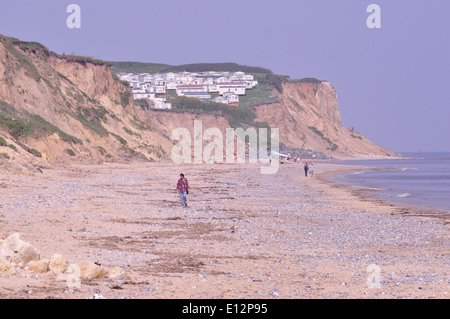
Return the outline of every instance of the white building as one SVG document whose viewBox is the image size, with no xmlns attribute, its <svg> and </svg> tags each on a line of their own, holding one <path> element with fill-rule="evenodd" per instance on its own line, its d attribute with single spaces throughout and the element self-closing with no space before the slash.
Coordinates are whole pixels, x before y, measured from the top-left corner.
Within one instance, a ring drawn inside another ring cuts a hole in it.
<svg viewBox="0 0 450 319">
<path fill-rule="evenodd" d="M 166 87 L 165 85 L 161 86 L 162 85 L 159 85 L 155 86 L 155 93 L 158 94 L 165 94 L 166 92 Z"/>
<path fill-rule="evenodd" d="M 202 100 L 210 100 L 212 95 L 207 92 L 184 92 L 184 96 L 186 97 L 195 98 Z"/>
<path fill-rule="evenodd" d="M 228 83 L 222 83 L 218 84 L 218 89 L 219 95 L 223 95 L 226 93 L 232 93 L 238 95 L 245 95 L 246 88 L 245 83 L 241 82 L 230 82 Z"/>
<path fill-rule="evenodd" d="M 224 93 L 223 97 L 228 101 L 228 104 L 239 104 L 239 96 L 235 94 L 231 93 Z"/>
<path fill-rule="evenodd" d="M 209 85 L 208 86 L 208 91 L 212 93 L 219 92 L 218 85 L 216 84 L 211 84 Z"/>
<path fill-rule="evenodd" d="M 161 102 L 154 102 L 152 108 L 157 109 L 170 109 L 172 108 L 172 104 L 171 103 Z"/>
<path fill-rule="evenodd" d="M 175 82 L 166 82 L 166 89 L 169 90 L 176 90 L 177 88 L 177 83 Z"/>
<path fill-rule="evenodd" d="M 226 83 L 230 82 L 229 78 L 227 77 L 222 76 L 220 77 L 216 80 L 216 83 Z"/>
<path fill-rule="evenodd" d="M 181 85 L 176 87 L 176 92 L 178 96 L 183 96 L 187 93 L 195 93 L 208 92 L 208 85 Z"/>
<path fill-rule="evenodd" d="M 243 72 L 221 72 L 212 71 L 206 72 L 193 73 L 189 72 L 149 74 L 147 73 L 138 74 L 128 73 L 120 73 L 116 74 L 121 80 L 129 82 L 133 92 L 133 97 L 136 99 L 146 98 L 152 100 L 156 108 L 171 108 L 170 103 L 166 103 L 166 98 L 167 90 L 176 90 L 177 96 L 186 96 L 203 100 L 210 100 L 235 106 L 239 106 L 239 96 L 245 95 L 247 89 L 252 89 L 258 84 L 253 75 L 248 75 Z"/>
</svg>

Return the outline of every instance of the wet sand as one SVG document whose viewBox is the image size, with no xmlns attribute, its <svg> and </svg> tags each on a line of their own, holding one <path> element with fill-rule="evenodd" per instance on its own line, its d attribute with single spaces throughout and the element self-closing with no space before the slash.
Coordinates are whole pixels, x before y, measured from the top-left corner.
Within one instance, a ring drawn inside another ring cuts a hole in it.
<svg viewBox="0 0 450 319">
<path fill-rule="evenodd" d="M 49 258 L 56 253 L 64 255 L 71 264 L 90 259 L 108 270 L 120 266 L 132 276 L 126 280 L 101 279 L 97 280 L 82 279 L 80 289 L 71 289 L 52 273 L 35 274 L 25 269 L 14 275 L 0 275 L 0 298 L 90 298 L 96 294 L 108 298 L 405 298 L 449 298 L 449 263 L 448 216 L 436 211 L 399 206 L 372 199 L 365 191 L 332 184 L 328 174 L 342 172 L 352 168 L 315 162 L 315 176 L 304 178 L 302 164 L 287 163 L 274 175 L 260 175 L 260 165 L 241 164 L 225 165 L 187 165 L 141 163 L 127 164 L 82 165 L 43 169 L 43 174 L 31 176 L 4 173 L 0 179 L 0 240 L 18 231 L 25 240 L 40 250 L 42 257 Z M 188 208 L 181 208 L 175 187 L 180 171 L 189 179 Z M 370 265 L 376 265 L 380 271 L 378 288 L 374 287 Z"/>
</svg>

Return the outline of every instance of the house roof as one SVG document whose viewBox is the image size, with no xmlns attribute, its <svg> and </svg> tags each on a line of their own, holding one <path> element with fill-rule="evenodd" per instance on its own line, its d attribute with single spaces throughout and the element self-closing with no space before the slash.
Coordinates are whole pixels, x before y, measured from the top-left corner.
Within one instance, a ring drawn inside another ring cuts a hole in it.
<svg viewBox="0 0 450 319">
<path fill-rule="evenodd" d="M 207 96 L 206 95 L 210 96 L 210 93 L 206 92 L 187 92 L 183 94 L 188 95 L 203 95 Z"/>
<path fill-rule="evenodd" d="M 222 83 L 217 83 L 217 85 L 226 85 L 230 86 L 228 85 L 240 86 L 245 85 L 245 82 L 224 82 Z"/>
<path fill-rule="evenodd" d="M 199 85 L 180 85 L 176 87 L 178 88 L 198 88 L 208 86 L 208 84 L 201 84 Z"/>
</svg>

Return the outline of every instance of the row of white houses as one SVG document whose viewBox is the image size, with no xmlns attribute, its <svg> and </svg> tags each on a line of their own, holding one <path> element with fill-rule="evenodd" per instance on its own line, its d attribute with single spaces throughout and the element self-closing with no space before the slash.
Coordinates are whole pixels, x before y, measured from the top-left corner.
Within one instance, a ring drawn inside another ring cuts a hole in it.
<svg viewBox="0 0 450 319">
<path fill-rule="evenodd" d="M 155 108 L 171 108 L 171 104 L 166 101 L 166 97 L 167 90 L 175 90 L 177 95 L 196 98 L 203 100 L 213 100 L 217 102 L 238 106 L 239 102 L 239 96 L 246 95 L 246 90 L 254 88 L 258 83 L 252 75 L 245 74 L 244 72 L 211 72 L 204 72 L 195 73 L 187 72 L 150 74 L 116 73 L 120 80 L 129 82 L 133 92 L 134 99 L 147 99 L 152 100 Z M 212 95 L 217 96 L 212 99 Z"/>
</svg>

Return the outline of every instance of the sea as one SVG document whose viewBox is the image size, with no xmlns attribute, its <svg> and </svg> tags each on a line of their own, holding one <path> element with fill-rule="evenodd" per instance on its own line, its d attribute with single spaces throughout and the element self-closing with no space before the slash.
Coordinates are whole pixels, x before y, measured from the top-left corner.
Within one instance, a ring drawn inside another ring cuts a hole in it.
<svg viewBox="0 0 450 319">
<path fill-rule="evenodd" d="M 381 199 L 389 201 L 393 203 L 430 208 L 440 209 L 450 212 L 450 153 L 433 153 L 402 153 L 403 159 L 377 160 L 349 161 L 335 161 L 335 164 L 358 165 L 377 168 L 379 169 L 363 169 L 334 177 L 336 182 L 348 185 L 357 188 L 365 188 L 371 190 L 375 196 Z"/>
</svg>

